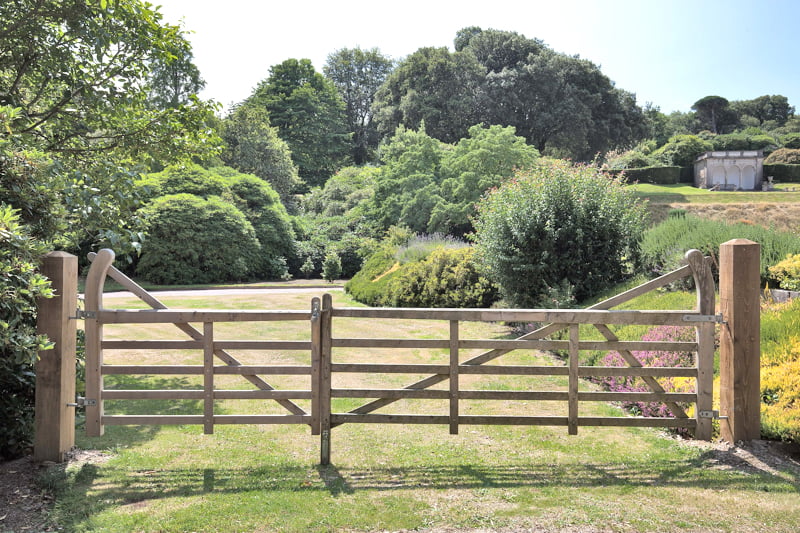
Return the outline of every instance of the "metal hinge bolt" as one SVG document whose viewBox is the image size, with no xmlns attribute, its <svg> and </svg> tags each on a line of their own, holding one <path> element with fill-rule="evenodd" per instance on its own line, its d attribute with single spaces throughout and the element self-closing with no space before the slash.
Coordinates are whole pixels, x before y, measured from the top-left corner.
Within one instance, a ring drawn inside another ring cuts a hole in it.
<svg viewBox="0 0 800 533">
<path fill-rule="evenodd" d="M 82 397 L 78 396 L 75 403 L 66 403 L 67 406 L 77 407 L 96 406 L 97 404 L 97 399 L 89 399 Z"/>
<path fill-rule="evenodd" d="M 698 414 L 699 418 L 707 418 L 725 420 L 729 417 L 725 416 L 721 416 L 718 410 L 701 410 Z"/>
</svg>

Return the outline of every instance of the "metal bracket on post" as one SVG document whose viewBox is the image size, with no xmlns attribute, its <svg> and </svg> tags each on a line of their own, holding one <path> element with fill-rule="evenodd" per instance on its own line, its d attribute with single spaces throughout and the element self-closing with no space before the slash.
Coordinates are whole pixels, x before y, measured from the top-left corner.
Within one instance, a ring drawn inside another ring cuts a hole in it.
<svg viewBox="0 0 800 533">
<path fill-rule="evenodd" d="M 67 403 L 66 406 L 77 407 L 96 406 L 98 401 L 95 399 L 89 399 L 82 397 L 78 396 L 75 403 Z"/>
<path fill-rule="evenodd" d="M 720 416 L 719 411 L 717 410 L 703 410 L 698 412 L 698 418 L 704 418 L 717 419 L 724 420 L 728 418 L 727 416 Z"/>
<path fill-rule="evenodd" d="M 683 315 L 682 320 L 685 322 L 705 322 L 724 323 L 723 318 L 721 314 L 713 315 L 698 315 L 686 314 L 688 315 Z"/>
</svg>

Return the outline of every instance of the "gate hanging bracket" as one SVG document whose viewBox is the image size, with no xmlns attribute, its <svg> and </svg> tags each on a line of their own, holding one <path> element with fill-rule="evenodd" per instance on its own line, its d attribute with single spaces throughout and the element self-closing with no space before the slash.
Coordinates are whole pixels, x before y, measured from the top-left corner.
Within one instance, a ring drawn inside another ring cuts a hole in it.
<svg viewBox="0 0 800 533">
<path fill-rule="evenodd" d="M 729 417 L 720 415 L 718 410 L 702 410 L 698 412 L 698 418 L 709 418 L 714 419 L 725 420 Z"/>
<path fill-rule="evenodd" d="M 66 403 L 67 406 L 76 407 L 97 406 L 97 399 L 89 399 L 79 396 L 78 396 L 75 403 Z"/>
<path fill-rule="evenodd" d="M 682 317 L 683 322 L 705 322 L 724 323 L 723 319 L 722 314 L 712 315 L 705 315 L 687 314 Z"/>
</svg>

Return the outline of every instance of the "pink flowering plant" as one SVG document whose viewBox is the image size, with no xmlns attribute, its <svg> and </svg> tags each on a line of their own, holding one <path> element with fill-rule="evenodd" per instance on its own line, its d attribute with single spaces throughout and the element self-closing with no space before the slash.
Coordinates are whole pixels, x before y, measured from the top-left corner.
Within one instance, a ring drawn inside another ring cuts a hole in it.
<svg viewBox="0 0 800 533">
<path fill-rule="evenodd" d="M 633 351 L 633 355 L 646 367 L 695 367 L 695 358 L 693 352 L 659 351 Z M 642 337 L 642 341 L 661 342 L 693 342 L 695 338 L 694 328 L 674 326 L 659 326 L 650 330 Z M 618 377 L 612 376 L 593 378 L 593 381 L 600 384 L 610 392 L 647 392 L 651 390 L 641 377 Z M 621 402 L 622 407 L 638 416 L 655 417 L 669 417 L 673 415 L 665 404 L 660 402 Z M 693 378 L 658 377 L 657 380 L 666 392 L 695 393 L 695 384 Z M 611 351 L 600 361 L 599 366 L 618 367 L 625 367 L 629 365 L 617 351 Z M 688 404 L 681 407 L 687 408 Z"/>
</svg>

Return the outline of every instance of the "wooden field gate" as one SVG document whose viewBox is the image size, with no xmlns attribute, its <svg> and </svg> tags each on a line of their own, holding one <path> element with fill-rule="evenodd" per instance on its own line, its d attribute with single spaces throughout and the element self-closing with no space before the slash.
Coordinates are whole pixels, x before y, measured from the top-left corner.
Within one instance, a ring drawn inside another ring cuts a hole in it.
<svg viewBox="0 0 800 533">
<path fill-rule="evenodd" d="M 219 424 L 306 424 L 321 437 L 320 456 L 322 465 L 330 462 L 332 428 L 345 423 L 444 424 L 455 435 L 461 425 L 535 425 L 566 426 L 570 435 L 577 434 L 579 426 L 624 426 L 689 428 L 698 439 L 711 440 L 713 419 L 720 414 L 712 408 L 716 324 L 730 325 L 722 314 L 715 313 L 715 285 L 708 259 L 695 249 L 685 254 L 688 265 L 583 310 L 334 308 L 330 294 L 313 299 L 309 310 L 296 311 L 208 310 L 171 310 L 111 265 L 115 257 L 111 250 L 101 250 L 93 259 L 86 283 L 85 309 L 78 314 L 84 319 L 86 350 L 86 397 L 78 402 L 86 408 L 86 429 L 88 436 L 102 435 L 105 425 L 200 424 L 208 434 Z M 363 338 L 335 336 L 334 319 L 361 319 L 367 328 L 372 319 L 442 321 L 450 325 L 448 338 Z M 215 326 L 223 322 L 299 321 L 308 323 L 308 340 L 231 340 L 219 338 Z M 693 277 L 697 298 L 695 309 L 674 311 L 612 310 L 622 303 L 687 277 Z M 417 350 L 438 349 L 450 354 L 447 364 L 348 363 L 336 361 L 336 348 Z M 567 402 L 567 416 L 470 415 L 460 412 L 464 400 L 529 401 Z M 461 377 L 470 375 L 513 376 L 566 376 L 568 385 L 565 391 L 463 389 Z M 104 350 L 202 350 L 203 365 L 116 365 L 104 363 Z M 202 415 L 105 415 L 105 400 L 201 400 L 204 410 Z M 105 375 L 154 375 L 202 376 L 202 390 L 104 389 Z M 629 401 L 664 402 L 673 415 L 668 417 L 581 417 L 580 402 L 608 402 Z M 609 326 L 616 324 L 694 326 L 697 338 L 692 342 L 620 341 Z M 109 324 L 173 324 L 189 338 L 184 340 L 103 340 L 103 327 Z M 536 323 L 547 324 L 516 339 L 463 339 L 458 330 L 463 321 Z M 429 376 L 400 388 L 337 388 L 332 385 L 336 374 L 417 374 Z M 238 350 L 308 351 L 308 365 L 245 365 L 230 352 Z M 556 350 L 566 354 L 566 366 L 484 365 L 514 350 Z M 578 390 L 581 377 L 638 376 L 650 387 L 648 392 L 606 392 Z M 232 399 L 271 400 L 282 406 L 287 414 L 215 414 L 215 401 Z M 145 302 L 151 309 L 108 309 L 103 306 L 103 284 L 108 275 Z M 694 367 L 644 367 L 633 352 L 643 350 L 694 352 Z M 377 411 L 403 398 L 446 401 L 446 414 L 389 414 Z M 580 366 L 579 351 L 618 351 L 628 367 Z M 752 417 L 753 406 L 745 406 L 736 393 L 727 398 L 721 393 L 723 416 L 728 426 Z M 694 380 L 694 393 L 665 392 L 657 377 L 679 377 Z M 269 376 L 308 376 L 306 389 L 281 390 L 269 384 Z M 254 386 L 247 390 L 225 390 L 215 386 L 216 377 L 237 374 Z M 332 411 L 334 398 L 360 398 L 366 403 L 345 413 Z M 591 324 L 606 340 L 581 340 L 580 325 Z M 566 329 L 565 341 L 544 338 Z M 464 350 L 483 350 L 478 356 L 461 357 Z M 691 418 L 679 404 L 695 404 Z M 302 400 L 311 407 L 303 407 L 295 401 Z M 743 379 L 752 384 L 752 373 Z M 445 388 L 431 388 L 446 381 Z M 729 285 L 742 289 L 740 281 Z"/>
</svg>

